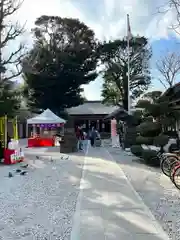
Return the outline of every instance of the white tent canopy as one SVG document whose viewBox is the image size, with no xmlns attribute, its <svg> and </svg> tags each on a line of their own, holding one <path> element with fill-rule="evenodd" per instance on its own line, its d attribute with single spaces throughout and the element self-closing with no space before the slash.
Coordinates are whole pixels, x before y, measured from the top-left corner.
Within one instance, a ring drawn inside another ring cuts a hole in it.
<svg viewBox="0 0 180 240">
<path fill-rule="evenodd" d="M 45 111 L 37 116 L 27 120 L 27 124 L 52 124 L 65 123 L 67 122 L 63 119 L 54 114 L 50 109 L 46 109 Z"/>
</svg>

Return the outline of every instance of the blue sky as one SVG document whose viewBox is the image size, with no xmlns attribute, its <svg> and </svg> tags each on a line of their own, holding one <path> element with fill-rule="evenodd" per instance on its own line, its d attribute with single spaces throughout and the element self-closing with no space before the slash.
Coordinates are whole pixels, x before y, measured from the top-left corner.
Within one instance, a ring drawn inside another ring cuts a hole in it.
<svg viewBox="0 0 180 240">
<path fill-rule="evenodd" d="M 152 83 L 152 87 L 150 88 L 155 89 L 161 90 L 163 91 L 164 89 L 161 83 L 157 80 L 156 81 L 156 77 L 158 77 L 158 71 L 156 71 L 156 61 L 161 59 L 163 56 L 167 54 L 167 50 L 174 52 L 178 52 L 178 47 L 180 50 L 180 44 L 179 39 L 172 35 L 165 39 L 162 39 L 154 41 L 153 41 L 152 45 L 152 49 L 153 53 L 151 61 L 152 74 L 153 78 Z M 160 74 L 159 77 L 161 77 Z"/>
<path fill-rule="evenodd" d="M 156 40 L 151 43 L 153 53 L 151 61 L 152 75 L 153 79 L 152 80 L 152 84 L 150 88 L 150 90 L 155 90 L 155 89 L 163 91 L 165 89 L 164 88 L 161 83 L 157 80 L 158 72 L 156 72 L 156 62 L 157 60 L 162 58 L 166 53 L 166 50 L 169 50 L 173 52 L 176 51 L 177 51 L 178 46 L 180 50 L 180 44 L 179 39 L 173 36 L 169 36 L 168 38 Z M 96 81 L 91 83 L 89 86 L 85 86 L 85 90 L 86 96 L 90 99 L 96 99 L 94 98 L 100 99 L 101 95 L 100 91 L 101 89 L 103 80 L 102 80 L 100 76 Z M 93 91 L 93 96 L 92 94 Z"/>
<path fill-rule="evenodd" d="M 155 67 L 155 61 L 168 51 L 177 51 L 180 45 L 177 45 L 179 36 L 173 34 L 169 27 L 173 23 L 175 22 L 176 17 L 173 11 L 169 11 L 164 14 L 158 14 L 158 10 L 160 6 L 165 6 L 166 0 L 90 0 L 53 0 L 49 1 L 39 0 L 25 0 L 22 7 L 19 12 L 14 18 L 13 21 L 17 20 L 22 23 L 26 22 L 26 32 L 24 36 L 24 42 L 31 42 L 30 30 L 33 26 L 36 18 L 42 15 L 58 15 L 62 17 L 67 17 L 78 18 L 85 23 L 95 31 L 96 37 L 102 40 L 106 40 L 125 37 L 127 31 L 126 16 L 128 13 L 130 16 L 131 30 L 133 35 L 145 36 L 149 38 L 153 49 L 153 56 L 151 62 L 153 76 L 156 77 L 157 73 Z M 85 87 L 85 96 L 90 100 L 95 100 L 100 98 L 101 93 L 102 79 L 100 78 Z M 151 89 L 163 89 L 161 85 L 156 81 L 154 79 Z"/>
</svg>

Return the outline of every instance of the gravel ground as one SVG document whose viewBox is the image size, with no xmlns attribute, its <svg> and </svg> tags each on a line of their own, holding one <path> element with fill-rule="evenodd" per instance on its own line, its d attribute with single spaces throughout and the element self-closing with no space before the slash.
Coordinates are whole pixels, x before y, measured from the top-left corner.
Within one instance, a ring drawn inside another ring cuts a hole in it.
<svg viewBox="0 0 180 240">
<path fill-rule="evenodd" d="M 14 240 L 18 239 L 19 240 L 69 240 L 72 226 L 72 219 L 75 209 L 78 192 L 84 159 L 83 155 L 74 157 L 70 156 L 68 160 L 61 159 L 57 159 L 52 162 L 48 159 L 44 160 L 32 160 L 33 156 L 28 161 L 30 165 L 28 166 L 27 171 L 28 171 L 27 175 L 22 176 L 18 173 L 16 173 L 16 169 L 21 168 L 20 165 L 0 166 L 0 179 L 1 183 L 0 194 L 0 239 L 7 240 L 11 239 Z M 10 178 L 8 176 L 9 171 L 13 172 L 14 177 Z"/>
<path fill-rule="evenodd" d="M 115 161 L 120 164 L 122 169 L 130 181 L 134 188 L 139 194 L 142 198 L 146 205 L 149 207 L 153 214 L 160 223 L 163 228 L 169 235 L 170 239 L 175 240 L 180 240 L 180 191 L 177 190 L 172 183 L 169 178 L 165 176 L 161 173 L 160 169 L 157 169 L 138 163 L 136 159 L 132 156 L 128 156 L 128 153 L 123 152 L 119 149 L 114 149 L 106 146 L 106 148 L 112 156 Z"/>
</svg>

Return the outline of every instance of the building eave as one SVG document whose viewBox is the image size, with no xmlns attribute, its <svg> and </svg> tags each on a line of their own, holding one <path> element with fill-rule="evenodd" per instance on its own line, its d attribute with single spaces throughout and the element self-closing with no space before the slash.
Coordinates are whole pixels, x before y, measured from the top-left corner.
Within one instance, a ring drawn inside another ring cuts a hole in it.
<svg viewBox="0 0 180 240">
<path fill-rule="evenodd" d="M 113 106 L 109 106 L 104 104 L 103 105 L 101 101 L 85 101 L 84 104 L 80 105 L 76 107 L 74 107 L 67 109 L 68 114 L 71 116 L 75 116 L 90 115 L 98 115 L 105 116 L 109 114 L 113 111 L 117 109 L 118 107 Z"/>
</svg>

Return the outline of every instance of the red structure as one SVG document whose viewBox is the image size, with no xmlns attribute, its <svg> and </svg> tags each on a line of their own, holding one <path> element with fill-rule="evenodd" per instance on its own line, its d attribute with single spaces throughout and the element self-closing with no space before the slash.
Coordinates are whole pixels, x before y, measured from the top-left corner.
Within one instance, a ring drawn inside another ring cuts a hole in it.
<svg viewBox="0 0 180 240">
<path fill-rule="evenodd" d="M 7 165 L 14 164 L 15 164 L 19 162 L 23 162 L 24 160 L 24 155 L 22 151 L 20 150 L 22 149 L 16 150 L 8 149 L 4 149 L 4 158 L 3 163 Z"/>
<path fill-rule="evenodd" d="M 29 138 L 28 141 L 28 147 L 50 147 L 54 146 L 54 139 L 52 138 L 40 138 L 34 137 L 36 138 Z"/>
<path fill-rule="evenodd" d="M 57 131 L 63 132 L 64 128 L 64 125 L 66 121 L 63 119 L 54 114 L 51 110 L 48 109 L 44 111 L 44 112 L 37 116 L 33 118 L 27 120 L 27 128 L 29 125 L 33 127 L 32 128 L 31 136 L 28 140 L 28 147 L 51 147 L 55 146 L 55 136 L 57 133 Z"/>
</svg>

